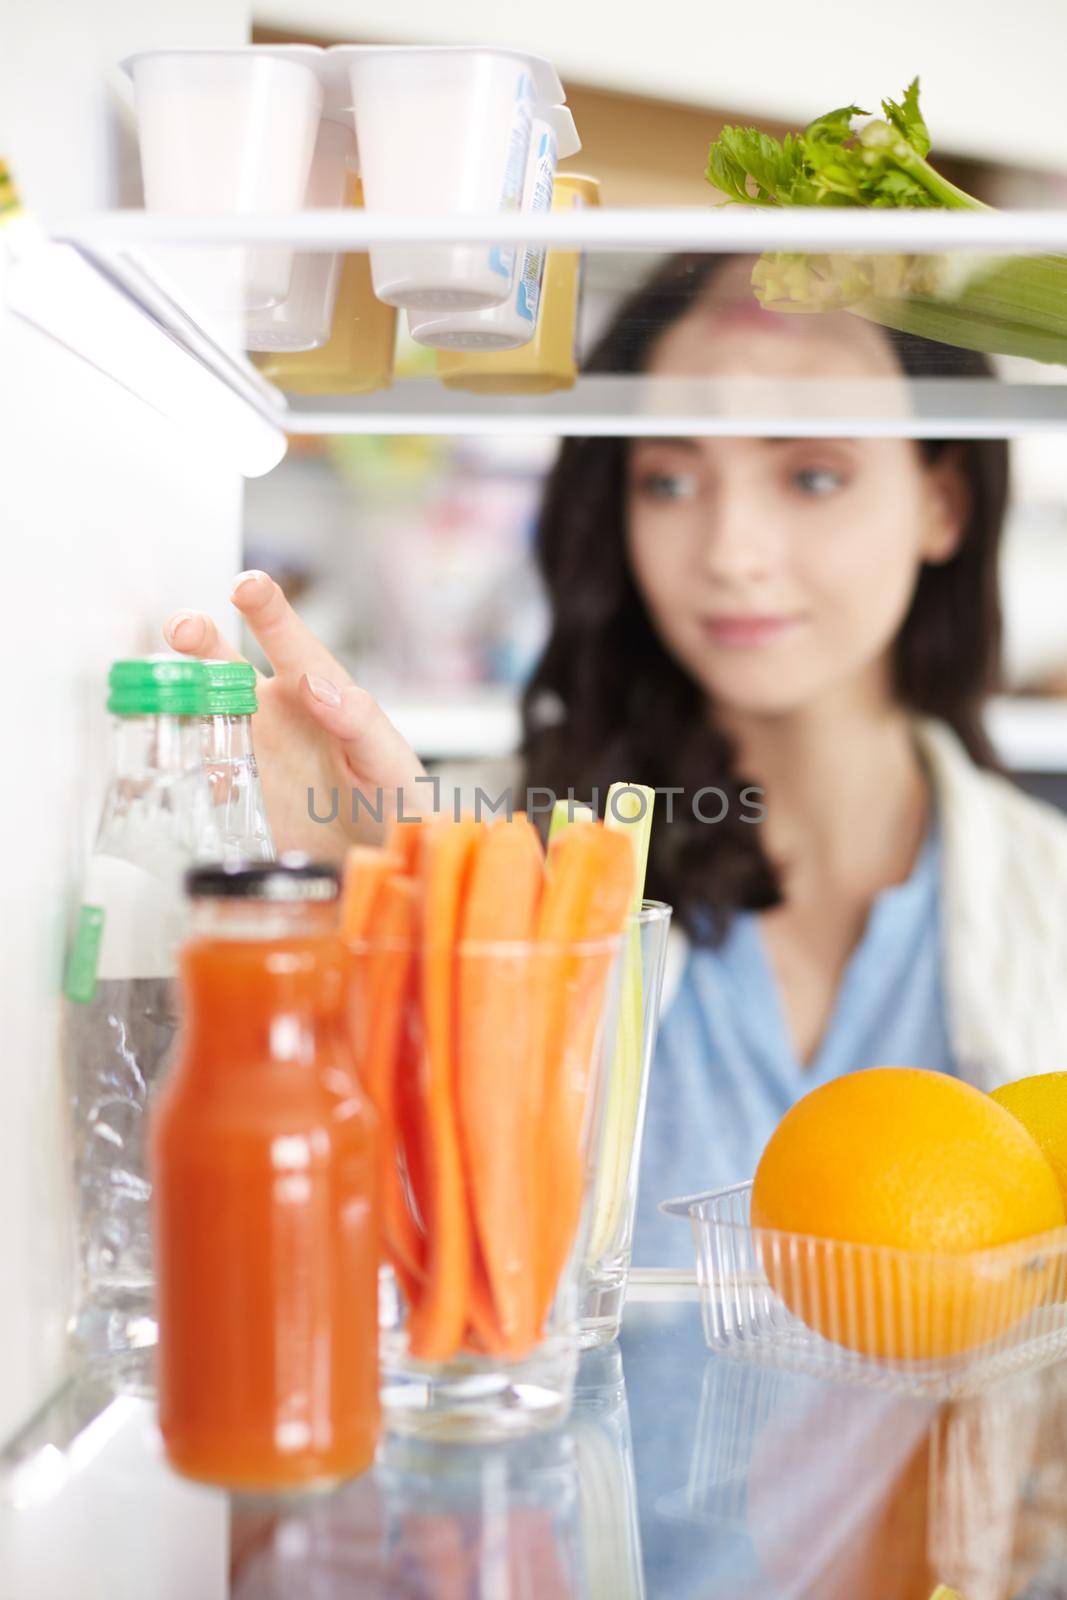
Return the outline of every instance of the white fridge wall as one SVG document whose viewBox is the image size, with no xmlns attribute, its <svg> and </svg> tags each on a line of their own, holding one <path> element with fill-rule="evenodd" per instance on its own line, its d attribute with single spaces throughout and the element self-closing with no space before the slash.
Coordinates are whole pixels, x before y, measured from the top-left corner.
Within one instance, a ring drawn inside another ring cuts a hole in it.
<svg viewBox="0 0 1067 1600">
<path fill-rule="evenodd" d="M 1064 12 L 1062 0 L 1026 0 L 984 8 L 980 19 L 970 0 L 894 0 L 894 5 L 857 5 L 854 0 L 823 0 L 814 8 L 791 0 L 763 0 L 757 5 L 696 4 L 693 0 L 662 0 L 624 25 L 614 0 L 543 0 L 535 7 L 508 0 L 467 0 L 449 7 L 427 0 L 257 0 L 256 23 L 281 30 L 298 27 L 302 36 L 366 42 L 497 44 L 536 51 L 551 58 L 565 81 L 724 110 L 748 120 L 775 119 L 800 127 L 828 108 L 853 102 L 874 110 L 883 96 L 897 96 L 916 73 L 922 74 L 924 108 L 938 150 L 1061 173 L 1067 132 L 1067 101 L 1062 88 Z M 695 173 L 703 168 L 705 149 L 699 145 L 690 153 Z"/>
<path fill-rule="evenodd" d="M 26 199 L 43 218 L 72 215 L 103 206 L 136 203 L 139 175 L 133 141 L 130 86 L 117 65 L 126 56 L 142 48 L 245 43 L 250 34 L 250 0 L 91 0 L 0 0 L 0 152 L 15 162 L 15 176 Z"/>
<path fill-rule="evenodd" d="M 9 1436 L 41 1401 L 61 1373 L 70 1290 L 71 1207 L 61 1079 L 60 986 L 70 919 L 101 797 L 107 742 L 104 690 L 108 662 L 120 655 L 164 648 L 159 623 L 177 606 L 208 608 L 225 618 L 229 584 L 240 563 L 241 481 L 236 473 L 202 463 L 166 420 L 4 311 L 0 265 L 0 550 L 3 556 L 3 621 L 0 627 L 0 701 L 6 738 L 0 765 L 0 835 L 4 860 L 0 893 L 0 1014 L 5 1032 L 0 1084 L 0 1441 Z M 120 171 L 121 122 L 116 122 L 103 64 L 147 43 L 240 41 L 247 36 L 247 6 L 227 0 L 174 0 L 175 27 L 137 0 L 38 0 L 23 6 L 0 0 L 4 43 L 0 56 L 0 147 L 37 212 L 87 210 L 113 203 Z M 41 94 L 46 58 L 52 73 L 47 94 Z"/>
</svg>

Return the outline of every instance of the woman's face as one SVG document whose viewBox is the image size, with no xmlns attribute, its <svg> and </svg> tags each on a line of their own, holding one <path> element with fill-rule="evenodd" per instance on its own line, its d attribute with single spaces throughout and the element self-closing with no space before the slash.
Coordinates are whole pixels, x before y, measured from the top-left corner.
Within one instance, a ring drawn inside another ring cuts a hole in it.
<svg viewBox="0 0 1067 1600">
<path fill-rule="evenodd" d="M 796 711 L 852 684 L 888 697 L 890 648 L 905 618 L 923 562 L 946 562 L 957 549 L 966 513 L 965 489 L 952 461 L 927 468 L 915 442 L 901 439 L 711 439 L 635 440 L 628 455 L 628 545 L 633 572 L 661 642 L 722 711 L 772 715 Z M 706 299 L 664 333 L 649 364 L 650 373 L 677 376 L 892 379 L 901 372 L 880 329 L 843 313 L 812 317 L 767 314 L 756 308 L 747 285 L 749 264 L 733 263 L 719 275 Z"/>
</svg>

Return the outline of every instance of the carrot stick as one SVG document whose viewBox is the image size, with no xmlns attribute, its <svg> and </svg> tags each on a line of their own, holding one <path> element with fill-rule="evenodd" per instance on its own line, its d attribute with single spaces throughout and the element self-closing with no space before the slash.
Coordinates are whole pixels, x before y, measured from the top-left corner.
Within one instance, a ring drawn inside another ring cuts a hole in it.
<svg viewBox="0 0 1067 1600">
<path fill-rule="evenodd" d="M 420 823 L 416 821 L 402 823 L 394 818 L 389 825 L 385 849 L 396 856 L 401 864 L 399 868 L 406 876 L 413 876 L 417 874 L 421 838 Z"/>
<path fill-rule="evenodd" d="M 506 1345 L 498 1325 L 483 1264 L 476 1254 L 472 1262 L 468 1329 L 464 1341 L 467 1347 L 474 1348 L 480 1353 L 507 1354 Z M 425 1266 L 411 1266 L 409 1257 L 396 1255 L 390 1248 L 389 1255 L 409 1308 L 416 1307 L 424 1291 L 427 1275 Z"/>
<path fill-rule="evenodd" d="M 537 831 L 523 814 L 486 829 L 477 845 L 467 891 L 458 964 L 457 1100 L 462 1147 L 478 1245 L 504 1345 L 512 1353 L 522 1353 L 535 1341 L 537 1300 L 534 1270 L 536 1155 L 535 1140 L 540 1094 L 535 1083 L 530 1052 L 533 1002 L 529 942 L 534 936 L 544 873 L 544 858 Z M 515 951 L 463 948 L 487 944 L 516 943 Z"/>
<path fill-rule="evenodd" d="M 395 1261 L 398 1256 L 410 1272 L 425 1279 L 427 1251 L 426 1237 L 429 1200 L 425 1122 L 421 1100 L 420 1069 L 423 1048 L 417 1010 L 421 993 L 421 958 L 413 961 L 405 1007 L 405 1023 L 398 1049 L 394 1098 L 395 1180 L 386 1185 L 383 1202 L 386 1236 Z"/>
<path fill-rule="evenodd" d="M 455 1022 L 454 959 L 468 871 L 479 828 L 471 819 L 459 821 L 441 820 L 421 824 L 420 876 L 423 890 L 422 991 L 426 1036 L 422 1067 L 422 1103 L 425 1108 L 429 1188 L 427 1283 L 409 1319 L 409 1348 L 416 1359 L 445 1360 L 459 1348 L 468 1318 L 471 1275 L 470 1222 L 455 1111 L 455 1067 L 453 1037 Z"/>
<path fill-rule="evenodd" d="M 423 1245 L 404 1196 L 397 1137 L 397 1081 L 401 1047 L 410 1004 L 409 987 L 417 913 L 417 888 L 413 881 L 396 875 L 384 879 L 372 908 L 366 934 L 369 948 L 356 954 L 357 974 L 364 981 L 357 985 L 357 1006 L 364 1014 L 356 1019 L 365 1045 L 359 1058 L 360 1076 L 378 1114 L 383 1232 L 386 1251 L 399 1275 L 408 1277 L 424 1263 Z M 401 1282 L 407 1294 L 411 1283 Z"/>
<path fill-rule="evenodd" d="M 466 1344 L 480 1352 L 502 1355 L 511 1353 L 500 1326 L 493 1300 L 484 1259 L 475 1237 L 472 1255 L 472 1272 L 470 1298 L 470 1314 Z"/>
<path fill-rule="evenodd" d="M 392 873 L 402 870 L 402 862 L 393 852 L 374 847 L 354 845 L 350 847 L 345 857 L 341 906 L 341 937 L 352 943 L 362 938 L 369 923 L 374 904 L 384 880 Z"/>
<path fill-rule="evenodd" d="M 412 941 L 415 933 L 417 909 L 416 887 L 411 881 L 395 875 L 384 877 L 372 906 L 365 935 L 369 948 L 357 954 L 357 959 L 365 968 L 366 979 L 361 997 L 366 1010 L 363 1031 L 367 1043 L 361 1054 L 364 1084 L 378 1113 L 384 1141 L 394 1146 L 393 1121 L 396 1061 L 403 1022 L 403 1000 L 412 957 Z"/>
<path fill-rule="evenodd" d="M 424 1220 L 429 1209 L 424 1123 L 419 1095 L 418 1072 L 421 1044 L 412 1029 L 401 1042 L 394 1109 L 395 1159 L 386 1181 L 383 1199 L 383 1216 L 387 1250 L 409 1309 L 417 1306 L 427 1280 L 427 1239 Z M 504 1342 L 496 1320 L 483 1262 L 476 1247 L 472 1254 L 469 1324 L 473 1342 L 481 1352 L 504 1353 Z M 414 962 L 409 979 L 415 990 L 409 995 L 407 1021 L 414 1022 L 416 998 L 420 988 Z"/>
<path fill-rule="evenodd" d="M 547 946 L 541 990 L 538 1049 L 542 1061 L 537 1073 L 544 1086 L 539 1151 L 541 1165 L 549 1180 L 542 1208 L 538 1260 L 538 1323 L 547 1314 L 580 1220 L 585 1164 L 583 1141 L 595 1048 L 602 1015 L 604 992 L 614 957 L 613 952 L 579 954 L 565 947 L 574 943 L 605 940 L 623 931 L 634 883 L 634 854 L 627 839 L 597 824 L 581 822 L 560 832 L 550 848 L 547 884 L 539 916 L 538 938 Z"/>
</svg>

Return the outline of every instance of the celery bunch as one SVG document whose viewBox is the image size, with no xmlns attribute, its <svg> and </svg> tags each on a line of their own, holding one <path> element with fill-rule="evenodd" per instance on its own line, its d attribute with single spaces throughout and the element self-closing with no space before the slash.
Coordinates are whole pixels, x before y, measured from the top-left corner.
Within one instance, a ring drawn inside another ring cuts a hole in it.
<svg viewBox="0 0 1067 1600">
<path fill-rule="evenodd" d="M 1067 365 L 1067 258 L 1055 256 L 1006 258 L 966 255 L 804 255 L 780 253 L 762 256 L 753 273 L 753 286 L 761 304 L 771 310 L 797 312 L 846 309 L 889 327 L 955 346 Z M 919 106 L 919 81 L 915 78 L 899 101 L 882 101 L 883 117 L 860 122 L 870 114 L 853 105 L 834 110 L 781 141 L 752 128 L 726 127 L 710 148 L 705 177 L 733 203 L 771 205 L 991 209 L 941 176 L 927 159 L 931 140 Z"/>
</svg>

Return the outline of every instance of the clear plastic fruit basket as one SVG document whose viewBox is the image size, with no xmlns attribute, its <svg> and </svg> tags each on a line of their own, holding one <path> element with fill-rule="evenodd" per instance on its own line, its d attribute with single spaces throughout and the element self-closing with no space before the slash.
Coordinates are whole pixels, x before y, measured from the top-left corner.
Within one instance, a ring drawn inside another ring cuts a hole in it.
<svg viewBox="0 0 1067 1600">
<path fill-rule="evenodd" d="M 938 1399 L 970 1395 L 1015 1372 L 1040 1369 L 1067 1354 L 1067 1227 L 979 1252 L 930 1254 L 827 1240 L 752 1226 L 750 1215 L 751 1182 L 661 1203 L 665 1214 L 689 1219 L 693 1230 L 705 1336 L 711 1350 L 767 1367 Z"/>
</svg>

